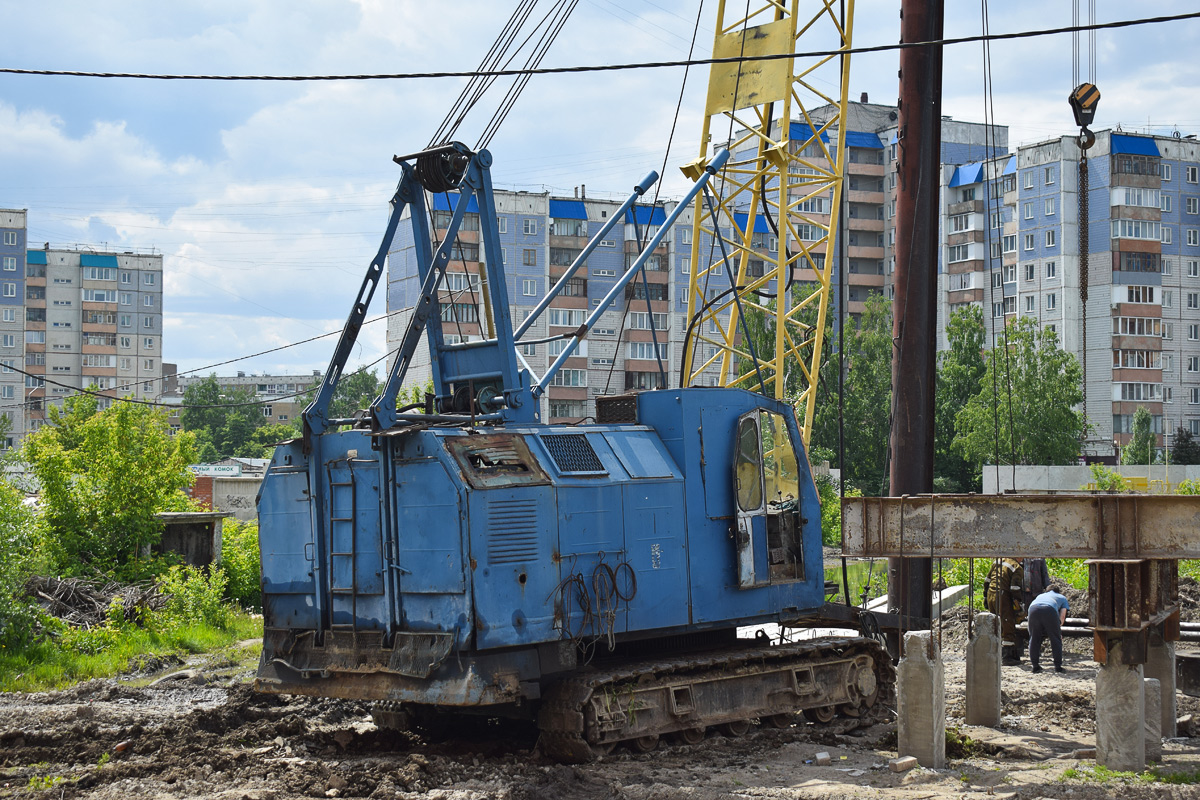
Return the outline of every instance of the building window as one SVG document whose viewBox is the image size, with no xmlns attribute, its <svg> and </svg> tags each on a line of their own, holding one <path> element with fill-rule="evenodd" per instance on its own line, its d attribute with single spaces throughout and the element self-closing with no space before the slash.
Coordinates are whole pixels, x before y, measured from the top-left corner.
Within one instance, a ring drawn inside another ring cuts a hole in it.
<svg viewBox="0 0 1200 800">
<path fill-rule="evenodd" d="M 1161 226 L 1161 236 L 1160 241 L 1164 244 L 1171 244 L 1173 239 L 1172 230 L 1169 226 Z"/>
<path fill-rule="evenodd" d="M 1033 313 L 1035 310 L 1035 295 L 1026 295 L 1025 300 L 1025 311 L 1028 313 Z"/>
<path fill-rule="evenodd" d="M 949 247 L 949 262 L 954 263 L 968 260 L 969 256 L 969 245 L 953 245 Z"/>
<path fill-rule="evenodd" d="M 1200 388 L 1193 387 L 1189 389 L 1189 404 L 1196 405 L 1200 405 Z"/>
<path fill-rule="evenodd" d="M 1049 166 L 1044 168 L 1044 185 L 1053 185 L 1055 181 L 1054 168 Z"/>
<path fill-rule="evenodd" d="M 7 399 L 14 399 L 14 387 L 11 385 L 5 385 L 0 388 L 0 397 Z M 5 448 L 11 447 L 11 439 L 9 439 L 8 447 Z"/>
<path fill-rule="evenodd" d="M 529 218 L 525 218 L 523 221 L 523 233 L 526 235 L 535 235 L 537 231 L 537 224 L 535 219 Z"/>
<path fill-rule="evenodd" d="M 1200 309 L 1200 293 L 1194 292 L 1187 292 L 1187 309 Z"/>
<path fill-rule="evenodd" d="M 586 311 L 582 309 L 573 309 L 551 308 L 549 310 L 548 325 L 553 326 L 577 328 L 585 323 L 586 316 Z"/>
<path fill-rule="evenodd" d="M 148 316 L 143 318 L 143 323 L 142 327 L 146 329 L 153 329 L 153 318 Z"/>
<path fill-rule="evenodd" d="M 1045 240 L 1045 244 L 1047 248 L 1054 247 L 1056 246 L 1056 230 L 1051 229 L 1046 231 Z"/>
<path fill-rule="evenodd" d="M 1044 207 L 1046 216 L 1053 216 L 1056 212 L 1055 198 L 1046 198 Z"/>
<path fill-rule="evenodd" d="M 1173 290 L 1162 290 L 1162 305 L 1166 308 L 1173 308 Z"/>
<path fill-rule="evenodd" d="M 120 277 L 120 282 L 127 285 L 131 283 L 131 273 L 127 272 L 121 272 Z"/>
<path fill-rule="evenodd" d="M 999 242 L 993 241 L 990 245 L 990 257 L 993 259 L 997 259 L 1001 258 L 1001 251 Z"/>
<path fill-rule="evenodd" d="M 1034 251 L 1034 234 L 1029 233 L 1025 235 L 1024 242 L 1024 249 L 1027 251 Z"/>
<path fill-rule="evenodd" d="M 1004 235 L 1002 239 L 1003 248 L 1003 252 L 1007 253 L 1012 252 L 1016 252 L 1017 247 L 1016 242 L 1017 239 L 1016 234 Z"/>
<path fill-rule="evenodd" d="M 1046 279 L 1052 279 L 1056 278 L 1056 262 L 1052 261 L 1046 263 Z"/>
<path fill-rule="evenodd" d="M 15 334 L 3 334 L 2 339 L 0 339 L 0 343 L 5 348 L 11 348 L 15 347 Z"/>
<path fill-rule="evenodd" d="M 1123 267 L 1132 271 L 1156 271 L 1153 267 L 1153 262 L 1158 258 L 1157 254 L 1122 253 L 1122 261 L 1127 265 Z M 1161 275 L 1172 275 L 1172 262 L 1168 259 L 1162 259 L 1160 263 Z"/>
<path fill-rule="evenodd" d="M 1196 356 L 1188 356 L 1187 371 L 1193 373 L 1200 372 L 1200 357 Z"/>
<path fill-rule="evenodd" d="M 1046 310 L 1052 310 L 1056 309 L 1056 293 L 1051 293 L 1046 295 Z"/>
<path fill-rule="evenodd" d="M 15 322 L 15 309 L 8 308 L 3 310 L 3 322 Z"/>
<path fill-rule="evenodd" d="M 1028 220 L 1032 220 L 1034 216 L 1033 202 L 1026 202 L 1023 206 L 1023 213 L 1024 219 Z"/>
<path fill-rule="evenodd" d="M 1191 228 L 1186 230 L 1186 242 L 1188 246 L 1200 246 L 1200 229 Z"/>
<path fill-rule="evenodd" d="M 17 236 L 16 232 L 5 232 L 4 235 L 4 241 L 3 239 L 5 245 L 14 246 L 17 244 Z"/>
<path fill-rule="evenodd" d="M 1190 183 L 1198 183 L 1198 168 L 1195 166 L 1186 166 L 1185 171 L 1186 181 Z"/>
<path fill-rule="evenodd" d="M 507 234 L 507 218 L 502 216 L 497 215 L 496 221 L 497 225 L 497 232 L 501 234 Z"/>
<path fill-rule="evenodd" d="M 1187 271 L 1188 277 L 1200 277 L 1200 261 L 1192 260 L 1187 261 Z"/>
<path fill-rule="evenodd" d="M 119 368 L 123 370 L 129 370 L 131 367 L 131 358 L 124 357 L 119 359 Z"/>
<path fill-rule="evenodd" d="M 1127 219 L 1113 219 L 1111 225 L 1111 238 L 1116 239 L 1120 238 L 1139 239 L 1150 241 L 1162 239 L 1163 235 L 1160 230 L 1164 230 L 1158 221 Z"/>
<path fill-rule="evenodd" d="M 1032 189 L 1034 185 L 1034 170 L 1029 170 L 1024 173 L 1024 189 Z"/>
<path fill-rule="evenodd" d="M 131 292 L 121 292 L 119 297 L 119 301 L 121 305 L 132 305 L 132 296 L 133 296 Z"/>
<path fill-rule="evenodd" d="M 1035 276 L 1035 265 L 1031 263 L 1025 265 L 1025 281 L 1033 281 Z"/>
<path fill-rule="evenodd" d="M 1185 199 L 1186 212 L 1187 214 L 1194 215 L 1200 213 L 1200 198 L 1194 197 L 1189 197 Z"/>
<path fill-rule="evenodd" d="M 1002 212 L 992 212 L 990 219 L 990 227 L 993 229 L 1000 229 L 1002 226 Z M 889 217 L 894 216 L 894 202 L 889 208 Z"/>
<path fill-rule="evenodd" d="M 16 257 L 12 256 L 5 256 L 3 259 L 3 271 L 16 271 Z"/>
<path fill-rule="evenodd" d="M 537 259 L 536 257 L 537 253 L 536 249 L 523 249 L 523 264 L 526 266 L 537 266 Z"/>
<path fill-rule="evenodd" d="M 961 232 L 973 229 L 972 228 L 971 220 L 973 215 L 969 214 L 957 214 L 950 217 L 952 232 Z"/>
<path fill-rule="evenodd" d="M 1188 341 L 1200 341 L 1200 325 L 1196 324 L 1189 324 L 1188 329 Z M 1164 326 L 1164 334 L 1163 339 L 1170 338 L 1171 337 L 1166 336 L 1166 326 Z"/>
<path fill-rule="evenodd" d="M 993 289 L 998 289 L 1002 288 L 1002 277 L 1001 273 L 997 271 L 992 273 L 992 277 L 991 284 Z"/>
<path fill-rule="evenodd" d="M 522 354 L 526 356 L 536 356 L 537 352 L 537 344 L 520 344 Z"/>
<path fill-rule="evenodd" d="M 153 307 L 153 295 L 144 295 L 143 301 L 144 299 L 143 305 L 146 307 Z"/>
<path fill-rule="evenodd" d="M 976 191 L 974 187 L 962 189 L 960 194 L 961 202 L 975 201 Z"/>
<path fill-rule="evenodd" d="M 1132 303 L 1151 304 L 1155 303 L 1155 287 L 1150 286 L 1131 285 L 1127 287 L 1127 302 Z"/>
<path fill-rule="evenodd" d="M 534 296 L 536 293 L 536 280 L 530 279 L 525 279 L 522 281 L 523 293 L 524 296 Z"/>
<path fill-rule="evenodd" d="M 121 348 L 127 349 L 131 347 L 131 336 L 123 336 L 119 338 L 119 343 Z"/>
<path fill-rule="evenodd" d="M 3 297 L 16 297 L 16 284 L 11 282 L 7 282 L 3 284 Z"/>
<path fill-rule="evenodd" d="M 562 369 L 554 375 L 551 386 L 574 387 L 586 387 L 587 383 L 586 379 L 587 371 L 582 369 Z"/>
<path fill-rule="evenodd" d="M 1165 213 L 1168 213 L 1172 211 L 1172 197 L 1170 194 L 1162 193 L 1160 201 L 1160 210 Z"/>
<path fill-rule="evenodd" d="M 143 281 L 144 285 L 151 286 L 155 285 L 156 281 L 155 273 L 146 272 L 148 273 L 143 273 Z"/>
<path fill-rule="evenodd" d="M 143 342 L 143 347 L 146 349 L 153 349 L 154 345 L 154 337 L 144 337 Z M 291 390 L 290 386 L 288 390 Z"/>
<path fill-rule="evenodd" d="M 1159 171 L 1163 181 L 1167 182 L 1172 180 L 1172 165 L 1165 163 L 1161 163 Z"/>
<path fill-rule="evenodd" d="M 1016 283 L 1016 269 L 1015 265 L 1005 265 L 1002 269 L 1004 283 Z"/>
</svg>

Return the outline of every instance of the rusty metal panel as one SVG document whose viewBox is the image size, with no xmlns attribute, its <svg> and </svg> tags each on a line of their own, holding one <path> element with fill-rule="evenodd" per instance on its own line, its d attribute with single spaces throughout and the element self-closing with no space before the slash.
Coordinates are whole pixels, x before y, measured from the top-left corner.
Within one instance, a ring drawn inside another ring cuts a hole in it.
<svg viewBox="0 0 1200 800">
<path fill-rule="evenodd" d="M 483 489 L 546 485 L 550 483 L 549 477 L 529 448 L 522 435 L 509 433 L 497 433 L 445 438 L 445 445 L 458 464 L 463 476 L 472 488 Z"/>
<path fill-rule="evenodd" d="M 1200 496 L 1065 494 L 1057 495 L 928 495 L 880 498 L 847 498 L 843 501 L 844 555 L 875 557 L 991 557 L 1008 556 L 1113 559 L 1163 559 L 1200 558 Z"/>
</svg>

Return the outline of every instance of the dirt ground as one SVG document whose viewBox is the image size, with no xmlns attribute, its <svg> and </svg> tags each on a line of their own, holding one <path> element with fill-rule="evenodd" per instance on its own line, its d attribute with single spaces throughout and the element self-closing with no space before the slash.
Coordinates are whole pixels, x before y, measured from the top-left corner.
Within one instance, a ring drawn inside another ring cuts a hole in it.
<svg viewBox="0 0 1200 800">
<path fill-rule="evenodd" d="M 1065 778 L 1068 769 L 1094 766 L 1094 761 L 1075 752 L 1094 746 L 1094 674 L 1089 639 L 1067 640 L 1066 674 L 1031 674 L 1027 665 L 1004 668 L 1004 724 L 997 730 L 963 726 L 966 611 L 958 607 L 941 624 L 949 724 L 974 741 L 972 754 L 952 753 L 947 769 L 892 773 L 886 764 L 895 756 L 895 722 L 850 731 L 847 719 L 822 727 L 805 722 L 784 730 L 756 729 L 746 737 L 731 739 L 713 733 L 697 746 L 666 746 L 645 756 L 619 750 L 595 764 L 567 767 L 546 761 L 536 750 L 536 732 L 522 725 L 493 723 L 465 736 L 433 745 L 412 734 L 376 729 L 365 705 L 340 701 L 282 698 L 255 694 L 249 686 L 258 646 L 246 641 L 239 657 L 169 666 L 163 674 L 184 673 L 151 685 L 154 675 L 88 682 L 63 692 L 0 695 L 0 795 L 137 800 L 144 798 L 212 798 L 263 800 L 309 797 L 417 798 L 421 800 L 661 798 L 968 798 L 972 797 L 1133 798 L 1200 797 L 1200 786 Z M 1200 738 L 1183 737 L 1166 742 L 1162 768 L 1175 773 L 1200 773 Z M 1180 714 L 1200 713 L 1200 700 L 1179 696 Z M 832 764 L 815 765 L 817 752 L 829 752 Z"/>
</svg>

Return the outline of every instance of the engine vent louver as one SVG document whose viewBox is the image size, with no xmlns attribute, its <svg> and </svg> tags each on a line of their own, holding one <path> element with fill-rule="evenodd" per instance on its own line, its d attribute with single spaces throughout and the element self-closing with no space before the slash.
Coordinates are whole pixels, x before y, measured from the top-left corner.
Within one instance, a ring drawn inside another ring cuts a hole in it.
<svg viewBox="0 0 1200 800">
<path fill-rule="evenodd" d="M 605 473 L 604 468 L 587 438 L 585 434 L 556 434 L 552 435 L 543 435 L 541 439 L 554 461 L 559 473 Z"/>
<path fill-rule="evenodd" d="M 488 565 L 498 565 L 520 563 L 536 560 L 538 556 L 538 531 L 536 521 L 536 505 L 534 500 L 515 499 L 511 500 L 494 500 L 489 503 L 488 511 L 487 558 Z"/>
</svg>

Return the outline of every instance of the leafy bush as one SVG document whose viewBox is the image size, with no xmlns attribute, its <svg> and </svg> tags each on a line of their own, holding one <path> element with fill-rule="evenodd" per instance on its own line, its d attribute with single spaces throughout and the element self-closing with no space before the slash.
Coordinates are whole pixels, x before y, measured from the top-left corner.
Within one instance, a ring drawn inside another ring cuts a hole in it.
<svg viewBox="0 0 1200 800">
<path fill-rule="evenodd" d="M 39 616 L 36 607 L 24 592 L 25 581 L 42 563 L 40 536 L 31 511 L 23 504 L 23 495 L 6 482 L 0 481 L 0 648 L 18 647 L 29 641 L 35 629 Z"/>
<path fill-rule="evenodd" d="M 190 565 L 178 566 L 173 567 L 161 577 L 161 585 L 168 599 L 165 608 L 156 615 L 156 624 L 171 627 L 201 623 L 222 630 L 229 625 L 231 611 L 224 598 L 227 586 L 227 577 L 221 567 L 198 568 Z"/>
<path fill-rule="evenodd" d="M 155 515 L 161 511 L 188 509 L 189 500 L 180 491 L 194 480 L 188 465 L 194 461 L 194 440 L 190 432 L 171 436 L 165 411 L 122 402 L 108 410 L 98 413 L 94 396 L 77 395 L 67 399 L 61 412 L 54 406 L 47 410 L 52 423 L 27 437 L 22 450 L 42 490 L 43 520 L 59 571 L 66 574 L 85 574 L 99 570 L 120 579 L 141 578 L 146 572 L 142 556 L 145 548 L 161 537 L 161 525 Z"/>
<path fill-rule="evenodd" d="M 1122 492 L 1130 490 L 1128 482 L 1117 472 L 1099 464 L 1092 464 L 1090 468 L 1095 488 L 1101 491 L 1111 491 Z M 1085 486 L 1080 488 L 1086 490 L 1091 487 Z"/>
<path fill-rule="evenodd" d="M 838 482 L 828 475 L 817 477 L 816 482 L 821 504 L 822 541 L 825 546 L 841 546 L 841 518 L 842 520 L 840 489 Z M 862 497 L 862 492 L 855 488 L 848 487 L 846 491 L 846 497 Z"/>
<path fill-rule="evenodd" d="M 244 606 L 258 608 L 261 604 L 261 565 L 257 522 L 240 522 L 234 519 L 227 519 L 223 521 L 222 542 L 222 567 L 227 576 L 226 596 Z"/>
<path fill-rule="evenodd" d="M 1176 486 L 1176 493 L 1183 495 L 1195 495 L 1200 494 L 1200 481 L 1189 479 L 1185 479 Z"/>
</svg>

